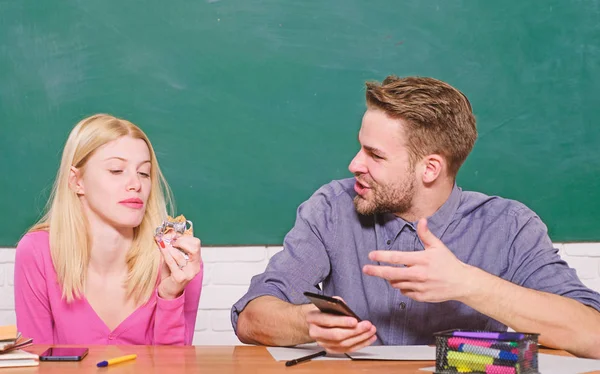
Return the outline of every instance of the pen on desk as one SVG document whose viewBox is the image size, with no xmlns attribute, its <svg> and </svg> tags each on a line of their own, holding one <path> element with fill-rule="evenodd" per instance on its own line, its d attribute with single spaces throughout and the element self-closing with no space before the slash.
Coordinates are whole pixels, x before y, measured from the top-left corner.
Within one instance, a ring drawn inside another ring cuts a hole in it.
<svg viewBox="0 0 600 374">
<path fill-rule="evenodd" d="M 311 360 L 311 359 L 326 355 L 326 351 L 321 351 L 316 353 L 315 353 L 305 356 L 295 359 L 288 361 L 284 364 L 287 366 L 292 366 L 305 361 Z"/>
<path fill-rule="evenodd" d="M 127 361 L 132 360 L 137 358 L 137 354 L 133 354 L 129 355 L 118 357 L 97 363 L 97 367 L 105 367 L 111 365 L 116 364 Z"/>
</svg>

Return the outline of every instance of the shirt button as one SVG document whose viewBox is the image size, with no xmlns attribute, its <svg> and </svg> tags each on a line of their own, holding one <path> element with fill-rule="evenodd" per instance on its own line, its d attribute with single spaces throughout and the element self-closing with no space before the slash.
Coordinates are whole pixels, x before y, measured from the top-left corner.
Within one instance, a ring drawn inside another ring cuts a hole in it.
<svg viewBox="0 0 600 374">
<path fill-rule="evenodd" d="M 403 310 L 406 308 L 406 304 L 405 302 L 401 302 L 400 305 L 400 309 Z"/>
<path fill-rule="evenodd" d="M 390 245 L 391 244 L 391 240 L 387 240 L 386 244 L 387 242 L 387 245 Z"/>
<path fill-rule="evenodd" d="M 108 338 L 110 340 L 112 340 L 116 337 L 114 335 L 110 334 L 109 333 Z"/>
</svg>

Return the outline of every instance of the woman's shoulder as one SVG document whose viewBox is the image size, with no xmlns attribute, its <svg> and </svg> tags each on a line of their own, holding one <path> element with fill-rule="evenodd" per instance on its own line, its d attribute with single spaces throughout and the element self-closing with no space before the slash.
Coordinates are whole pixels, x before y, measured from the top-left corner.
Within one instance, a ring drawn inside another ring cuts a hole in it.
<svg viewBox="0 0 600 374">
<path fill-rule="evenodd" d="M 34 256 L 39 257 L 49 253 L 49 232 L 45 230 L 38 230 L 36 231 L 32 231 L 27 233 L 22 237 L 17 246 L 17 255 Z"/>
<path fill-rule="evenodd" d="M 54 269 L 50 251 L 49 232 L 44 230 L 37 230 L 29 232 L 22 237 L 18 244 L 16 249 L 14 269 L 15 273 L 15 285 L 16 289 L 22 289 L 26 285 L 41 290 L 50 291 L 50 284 L 57 288 L 56 273 Z"/>
</svg>

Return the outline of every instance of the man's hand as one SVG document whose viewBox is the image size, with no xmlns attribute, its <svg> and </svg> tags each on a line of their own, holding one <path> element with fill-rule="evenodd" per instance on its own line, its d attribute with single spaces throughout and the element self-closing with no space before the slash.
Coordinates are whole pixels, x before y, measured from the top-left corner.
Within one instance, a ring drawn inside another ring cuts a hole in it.
<svg viewBox="0 0 600 374">
<path fill-rule="evenodd" d="M 426 219 L 420 219 L 417 226 L 417 233 L 424 246 L 424 251 L 411 252 L 391 251 L 374 251 L 369 254 L 369 258 L 373 261 L 382 262 L 398 265 L 406 265 L 402 267 L 383 266 L 373 265 L 364 265 L 363 272 L 368 275 L 377 276 L 386 280 L 394 287 L 398 289 L 406 296 L 419 302 L 441 302 L 449 300 L 459 300 L 468 294 L 470 285 L 474 284 L 474 278 L 478 272 L 471 272 L 472 267 L 458 260 L 452 252 L 428 229 Z"/>
<path fill-rule="evenodd" d="M 377 340 L 375 325 L 368 321 L 364 321 L 358 322 L 355 318 L 346 316 L 340 316 L 327 313 L 323 313 L 318 310 L 309 311 L 306 318 L 309 328 L 309 335 L 314 340 L 329 353 L 343 353 L 355 351 L 370 345 Z"/>
</svg>

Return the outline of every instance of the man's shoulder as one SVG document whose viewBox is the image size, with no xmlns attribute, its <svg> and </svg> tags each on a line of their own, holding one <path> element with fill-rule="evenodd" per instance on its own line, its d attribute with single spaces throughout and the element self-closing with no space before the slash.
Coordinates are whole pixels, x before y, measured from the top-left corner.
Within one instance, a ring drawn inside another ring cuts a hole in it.
<svg viewBox="0 0 600 374">
<path fill-rule="evenodd" d="M 356 193 L 354 190 L 355 178 L 345 178 L 347 179 L 333 180 L 326 184 L 321 186 L 313 195 L 312 197 L 321 197 L 331 202 L 341 202 L 352 201 L 356 195 Z"/>
<path fill-rule="evenodd" d="M 524 204 L 516 200 L 493 195 L 487 195 L 481 192 L 469 191 L 463 191 L 461 195 L 461 202 L 457 212 L 462 216 L 473 215 L 497 217 L 502 216 L 507 218 L 528 219 L 537 215 L 531 209 Z"/>
<path fill-rule="evenodd" d="M 345 194 L 352 198 L 357 194 L 354 190 L 355 178 L 346 178 L 344 179 L 333 180 L 326 184 L 320 187 L 319 190 L 323 190 L 327 193 L 333 196 L 337 196 Z"/>
<path fill-rule="evenodd" d="M 356 194 L 353 188 L 355 182 L 353 178 L 347 178 L 349 179 L 333 180 L 317 189 L 310 197 L 310 198 L 302 203 L 299 208 L 299 212 L 319 214 L 327 215 L 331 213 L 338 212 L 334 214 L 344 214 L 354 210 L 353 198 Z"/>
</svg>

